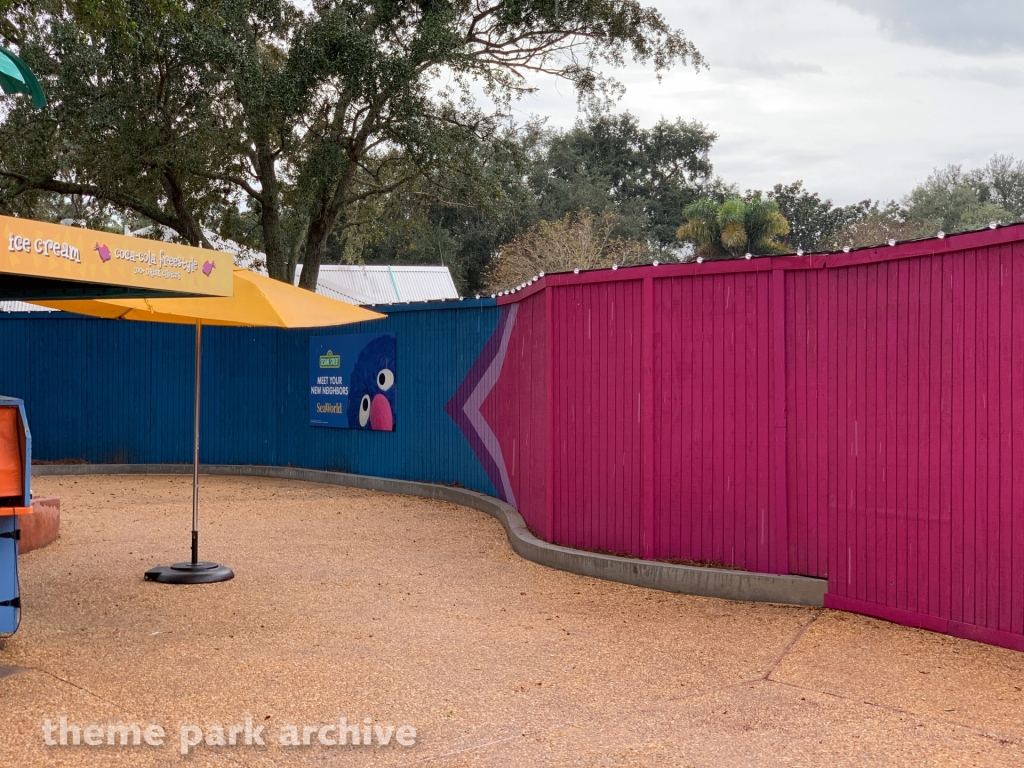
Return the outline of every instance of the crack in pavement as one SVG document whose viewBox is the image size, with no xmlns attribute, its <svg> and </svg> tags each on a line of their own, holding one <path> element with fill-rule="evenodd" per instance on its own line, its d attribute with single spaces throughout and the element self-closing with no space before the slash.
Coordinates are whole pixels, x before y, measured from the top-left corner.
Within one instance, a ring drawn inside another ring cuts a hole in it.
<svg viewBox="0 0 1024 768">
<path fill-rule="evenodd" d="M 783 649 L 772 665 L 768 669 L 759 679 L 762 680 L 769 680 L 771 675 L 778 667 L 784 659 L 792 650 L 812 624 L 817 620 L 822 611 L 814 611 L 810 617 L 796 632 L 789 642 Z"/>
<path fill-rule="evenodd" d="M 1024 744 L 1022 737 L 1012 734 L 1003 734 L 985 730 L 951 719 L 906 709 L 893 705 L 854 698 L 830 691 L 815 688 L 781 680 L 767 678 L 763 681 L 835 698 L 851 704 L 861 704 L 927 721 L 960 727 L 982 737 L 996 741 L 1001 744 Z"/>
<path fill-rule="evenodd" d="M 811 617 L 795 634 L 776 660 L 762 677 L 748 682 L 764 682 L 773 683 L 832 697 L 848 703 L 859 703 L 922 720 L 956 726 L 962 728 L 982 737 L 996 741 L 1001 744 L 1024 744 L 1021 736 L 988 731 L 951 719 L 905 709 L 896 706 L 865 700 L 860 700 L 829 691 L 802 685 L 771 677 L 786 656 L 790 653 L 806 632 L 822 613 L 816 610 Z"/>
<path fill-rule="evenodd" d="M 99 700 L 111 705 L 128 714 L 135 714 L 130 712 L 117 703 L 105 698 L 86 688 L 39 667 L 28 667 L 24 669 L 36 671 L 49 676 L 56 680 L 71 686 Z"/>
</svg>

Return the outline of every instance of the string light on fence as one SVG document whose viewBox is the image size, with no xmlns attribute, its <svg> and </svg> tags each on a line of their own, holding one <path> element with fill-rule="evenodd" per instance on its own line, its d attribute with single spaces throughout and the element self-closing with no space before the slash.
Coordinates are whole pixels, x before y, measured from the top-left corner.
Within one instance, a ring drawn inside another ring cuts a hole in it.
<svg viewBox="0 0 1024 768">
<path fill-rule="evenodd" d="M 616 270 L 619 268 L 617 264 L 613 264 L 612 266 L 612 270 Z"/>
<path fill-rule="evenodd" d="M 797 256 L 801 256 L 805 253 L 804 252 L 801 247 L 796 250 L 796 254 Z"/>
<path fill-rule="evenodd" d="M 891 246 L 895 246 L 896 244 L 896 240 L 891 238 L 888 241 L 888 245 Z"/>
<path fill-rule="evenodd" d="M 573 269 L 574 274 L 578 274 L 580 273 L 580 269 L 578 267 Z"/>
<path fill-rule="evenodd" d="M 479 300 L 481 298 L 480 294 L 476 294 L 475 297 L 475 299 Z"/>
<path fill-rule="evenodd" d="M 653 261 L 653 266 L 657 267 L 661 263 L 657 260 Z"/>
<path fill-rule="evenodd" d="M 545 272 L 543 271 L 541 271 L 538 276 L 539 277 L 541 278 L 545 276 Z"/>
<path fill-rule="evenodd" d="M 698 264 L 703 263 L 703 257 L 699 256 L 698 256 L 696 260 L 696 261 Z"/>
<path fill-rule="evenodd" d="M 752 259 L 752 254 L 748 252 L 748 253 L 745 254 L 744 258 L 748 260 Z"/>
<path fill-rule="evenodd" d="M 995 230 L 998 226 L 998 222 L 994 221 L 990 221 L 988 226 L 989 228 Z"/>
<path fill-rule="evenodd" d="M 842 250 L 843 250 L 844 253 L 849 253 L 851 249 L 850 250 L 850 246 L 844 246 Z"/>
<path fill-rule="evenodd" d="M 937 234 L 938 239 L 943 239 L 946 235 L 945 231 L 940 230 Z"/>
</svg>

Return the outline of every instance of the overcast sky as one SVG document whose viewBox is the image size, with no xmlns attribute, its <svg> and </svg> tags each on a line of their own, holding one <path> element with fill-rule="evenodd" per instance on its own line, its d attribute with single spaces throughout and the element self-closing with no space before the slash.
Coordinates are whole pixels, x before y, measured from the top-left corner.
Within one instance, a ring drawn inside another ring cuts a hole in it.
<svg viewBox="0 0 1024 768">
<path fill-rule="evenodd" d="M 635 65 L 617 74 L 628 90 L 621 104 L 648 126 L 663 117 L 701 120 L 720 135 L 711 155 L 717 174 L 743 188 L 764 188 L 802 178 L 807 186 L 840 205 L 866 198 L 899 198 L 937 167 L 957 162 L 975 168 L 996 152 L 1024 157 L 1024 1 L 1012 0 L 644 0 L 660 9 L 675 27 L 682 28 L 708 60 L 710 71 L 672 70 L 659 84 L 651 72 Z M 549 116 L 551 125 L 570 126 L 576 117 L 576 100 L 568 86 L 542 81 L 540 93 L 518 104 L 520 112 Z"/>
</svg>

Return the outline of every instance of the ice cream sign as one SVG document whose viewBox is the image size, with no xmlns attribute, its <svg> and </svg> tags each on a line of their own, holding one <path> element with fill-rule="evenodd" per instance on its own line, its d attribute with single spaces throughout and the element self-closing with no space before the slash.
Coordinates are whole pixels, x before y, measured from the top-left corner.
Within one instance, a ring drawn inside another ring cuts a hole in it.
<svg viewBox="0 0 1024 768">
<path fill-rule="evenodd" d="M 104 232 L 0 216 L 0 273 L 141 288 L 202 296 L 230 296 L 232 292 L 232 276 L 233 258 L 230 254 Z"/>
</svg>

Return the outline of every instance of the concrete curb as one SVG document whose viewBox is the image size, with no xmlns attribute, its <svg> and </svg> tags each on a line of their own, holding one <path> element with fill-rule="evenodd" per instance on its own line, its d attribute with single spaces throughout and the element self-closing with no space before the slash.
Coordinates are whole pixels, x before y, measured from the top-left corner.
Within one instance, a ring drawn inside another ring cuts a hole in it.
<svg viewBox="0 0 1024 768">
<path fill-rule="evenodd" d="M 586 552 L 543 542 L 530 532 L 518 511 L 498 499 L 467 489 L 414 481 L 390 479 L 337 472 L 286 467 L 239 465 L 201 465 L 201 474 L 267 477 L 321 483 L 443 500 L 477 510 L 496 518 L 504 527 L 513 550 L 523 558 L 553 568 L 587 576 L 653 589 L 725 599 L 822 607 L 827 587 L 826 580 L 799 576 L 766 574 L 678 565 Z M 164 464 L 54 464 L 33 466 L 33 476 L 108 474 L 192 474 L 192 465 Z"/>
</svg>

